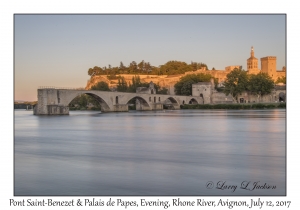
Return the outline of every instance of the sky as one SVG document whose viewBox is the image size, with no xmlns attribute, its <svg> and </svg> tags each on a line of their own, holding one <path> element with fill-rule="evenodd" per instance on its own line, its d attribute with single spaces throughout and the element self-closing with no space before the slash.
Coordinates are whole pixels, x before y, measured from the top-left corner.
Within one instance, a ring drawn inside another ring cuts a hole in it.
<svg viewBox="0 0 300 210">
<path fill-rule="evenodd" d="M 241 65 L 246 71 L 246 61 L 250 56 L 251 45 L 254 47 L 255 57 L 259 59 L 266 56 L 277 56 L 277 69 L 281 70 L 286 64 L 286 14 L 267 14 L 263 15 L 253 14 L 220 15 L 206 14 L 169 14 L 162 15 L 154 14 L 150 15 L 142 14 L 129 15 L 125 14 L 87 14 L 75 15 L 67 14 L 63 15 L 55 14 L 16 14 L 14 16 L 14 52 L 15 100 L 37 101 L 37 87 L 42 86 L 69 87 L 85 87 L 89 78 L 87 73 L 88 69 L 97 66 L 103 67 L 108 65 L 119 66 L 121 60 L 127 67 L 131 61 L 139 62 L 143 60 L 149 62 L 155 66 L 162 65 L 171 60 L 183 61 L 187 63 L 194 62 L 202 62 L 208 65 L 209 69 L 224 70 L 226 66 L 235 65 Z"/>
</svg>

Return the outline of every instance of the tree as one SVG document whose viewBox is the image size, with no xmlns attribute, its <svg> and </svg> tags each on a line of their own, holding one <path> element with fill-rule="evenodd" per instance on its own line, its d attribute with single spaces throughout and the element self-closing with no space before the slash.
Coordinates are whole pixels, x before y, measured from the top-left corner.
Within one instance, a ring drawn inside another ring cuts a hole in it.
<svg viewBox="0 0 300 210">
<path fill-rule="evenodd" d="M 123 64 L 122 60 L 120 63 L 119 70 L 122 75 L 124 73 L 126 68 Z"/>
<path fill-rule="evenodd" d="M 207 65 L 201 62 L 200 63 L 194 62 L 192 61 L 190 65 L 194 71 L 195 71 L 203 67 L 207 67 L 205 68 L 208 69 Z"/>
<path fill-rule="evenodd" d="M 200 82 L 209 82 L 211 78 L 214 78 L 209 74 L 205 74 L 202 73 L 198 74 L 190 74 L 183 77 L 174 85 L 175 94 L 178 95 L 192 95 L 192 84 Z"/>
<path fill-rule="evenodd" d="M 147 74 L 150 74 L 148 73 L 152 71 L 152 67 L 149 62 L 145 62 L 145 67 L 144 65 L 145 69 L 145 72 L 146 70 Z"/>
<path fill-rule="evenodd" d="M 139 76 L 136 76 L 132 77 L 132 82 L 133 83 L 129 84 L 127 91 L 128 92 L 136 92 L 136 88 L 139 87 L 147 87 L 147 83 L 142 83 Z"/>
<path fill-rule="evenodd" d="M 238 94 L 241 94 L 242 92 L 247 90 L 248 86 L 248 76 L 246 71 L 239 69 L 235 68 L 233 71 L 228 74 L 227 73 L 227 77 L 224 83 L 224 91 L 226 95 L 231 94 L 237 102 L 237 98 Z"/>
<path fill-rule="evenodd" d="M 192 95 L 192 84 L 196 83 L 192 80 L 189 80 L 185 82 L 185 84 L 184 82 L 182 87 L 181 90 L 181 95 Z"/>
<path fill-rule="evenodd" d="M 286 77 L 284 76 L 280 77 L 276 80 L 275 84 L 276 82 L 276 84 L 281 83 L 286 84 Z"/>
<path fill-rule="evenodd" d="M 110 91 L 109 87 L 107 83 L 103 81 L 102 81 L 100 82 L 99 82 L 95 85 L 91 87 L 91 90 L 95 90 L 106 91 Z"/>
<path fill-rule="evenodd" d="M 274 82 L 270 76 L 266 73 L 260 73 L 256 75 L 252 74 L 249 77 L 248 89 L 252 94 L 256 94 L 258 99 L 258 102 L 262 95 L 270 94 L 272 90 L 274 87 Z"/>
<path fill-rule="evenodd" d="M 135 61 L 133 61 L 129 64 L 128 71 L 129 69 L 129 73 L 136 74 L 137 72 L 137 65 Z"/>
<path fill-rule="evenodd" d="M 97 66 L 96 66 L 92 68 L 89 68 L 88 73 L 89 76 L 99 75 L 103 74 L 103 69 Z"/>
<path fill-rule="evenodd" d="M 137 66 L 138 66 L 138 69 L 140 73 L 144 72 L 145 68 L 145 63 L 143 59 Z"/>
<path fill-rule="evenodd" d="M 117 91 L 124 92 L 126 92 L 128 88 L 127 82 L 126 81 L 124 77 L 122 77 L 118 79 Z"/>
<path fill-rule="evenodd" d="M 184 62 L 178 61 L 170 61 L 160 67 L 160 72 L 165 75 L 172 75 L 179 74 L 183 74 L 188 71 L 192 71 L 193 69 L 193 67 Z"/>
</svg>

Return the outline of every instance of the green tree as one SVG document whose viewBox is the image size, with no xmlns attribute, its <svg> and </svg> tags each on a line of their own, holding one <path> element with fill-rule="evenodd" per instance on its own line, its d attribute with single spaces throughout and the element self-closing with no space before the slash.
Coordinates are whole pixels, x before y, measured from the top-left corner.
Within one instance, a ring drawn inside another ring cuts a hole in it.
<svg viewBox="0 0 300 210">
<path fill-rule="evenodd" d="M 195 71 L 203 67 L 207 67 L 205 68 L 208 69 L 207 65 L 201 62 L 200 63 L 196 62 L 194 62 L 192 61 L 190 65 L 194 71 Z"/>
<path fill-rule="evenodd" d="M 274 82 L 270 76 L 266 73 L 260 73 L 255 75 L 253 74 L 252 74 L 249 76 L 248 89 L 251 93 L 257 95 L 258 101 L 260 100 L 261 96 L 268 94 L 270 94 L 272 90 L 274 87 Z"/>
<path fill-rule="evenodd" d="M 184 74 L 184 73 L 188 71 L 192 71 L 193 69 L 193 67 L 184 62 L 178 61 L 169 61 L 160 67 L 160 70 L 161 74 L 168 75 Z"/>
<path fill-rule="evenodd" d="M 276 80 L 275 84 L 276 82 L 276 84 L 281 83 L 286 84 L 286 77 L 284 76 L 280 77 Z"/>
<path fill-rule="evenodd" d="M 200 82 L 209 82 L 211 78 L 214 78 L 209 74 L 205 74 L 202 73 L 198 74 L 190 74 L 183 77 L 174 85 L 174 90 L 176 95 L 192 95 L 192 84 Z"/>
<path fill-rule="evenodd" d="M 144 73 L 145 69 L 145 63 L 143 59 L 137 66 L 138 66 L 138 69 L 139 73 Z"/>
<path fill-rule="evenodd" d="M 110 91 L 109 87 L 107 83 L 103 81 L 102 81 L 100 82 L 99 82 L 95 85 L 91 87 L 91 90 L 95 90 L 106 91 Z"/>
<path fill-rule="evenodd" d="M 137 72 L 137 63 L 134 61 L 132 61 L 129 65 L 128 69 L 129 73 L 134 74 L 138 73 Z"/>
<path fill-rule="evenodd" d="M 118 79 L 117 91 L 124 92 L 126 92 L 128 88 L 127 82 L 126 81 L 124 77 L 122 77 Z"/>
<path fill-rule="evenodd" d="M 128 92 L 136 92 L 136 88 L 139 87 L 146 87 L 147 83 L 142 83 L 139 76 L 133 76 L 132 78 L 132 82 L 133 83 L 129 84 L 127 91 Z"/>
<path fill-rule="evenodd" d="M 237 102 L 237 98 L 238 94 L 241 94 L 242 92 L 247 90 L 248 86 L 248 76 L 246 71 L 240 69 L 236 69 L 236 67 L 233 71 L 228 74 L 227 73 L 227 77 L 224 83 L 224 91 L 226 95 L 231 94 Z"/>
<path fill-rule="evenodd" d="M 149 62 L 145 62 L 145 63 L 144 67 L 147 74 L 148 74 L 152 71 L 152 67 Z"/>
<path fill-rule="evenodd" d="M 103 69 L 97 66 L 96 66 L 92 68 L 89 68 L 88 73 L 89 76 L 99 75 L 103 74 Z"/>
<path fill-rule="evenodd" d="M 119 71 L 122 75 L 123 74 L 125 73 L 126 67 L 124 66 L 122 61 L 120 62 Z"/>
<path fill-rule="evenodd" d="M 164 95 L 168 94 L 168 89 L 164 87 L 163 88 L 159 87 L 155 90 L 157 90 L 156 93 L 159 94 L 164 94 Z"/>
<path fill-rule="evenodd" d="M 192 95 L 192 84 L 196 83 L 192 80 L 189 80 L 185 82 L 185 84 L 184 82 L 182 87 L 181 90 L 181 95 Z"/>
</svg>

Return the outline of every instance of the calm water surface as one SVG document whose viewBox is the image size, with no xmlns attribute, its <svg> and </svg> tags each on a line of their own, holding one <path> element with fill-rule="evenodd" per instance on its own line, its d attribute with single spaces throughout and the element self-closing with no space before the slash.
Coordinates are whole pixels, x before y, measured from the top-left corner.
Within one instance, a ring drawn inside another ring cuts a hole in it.
<svg viewBox="0 0 300 210">
<path fill-rule="evenodd" d="M 14 169 L 14 195 L 150 195 L 286 195 L 286 124 L 285 109 L 274 110 L 185 110 L 149 112 L 107 113 L 102 113 L 95 111 L 70 111 L 70 116 L 34 116 L 31 111 L 15 110 Z M 263 188 L 276 186 L 275 189 L 252 189 L 257 181 L 257 187 Z"/>
</svg>

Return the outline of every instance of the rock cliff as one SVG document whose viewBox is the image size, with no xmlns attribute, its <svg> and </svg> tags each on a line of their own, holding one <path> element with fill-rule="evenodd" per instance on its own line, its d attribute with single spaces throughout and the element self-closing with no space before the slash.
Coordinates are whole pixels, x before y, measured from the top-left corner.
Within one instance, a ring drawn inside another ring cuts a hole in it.
<svg viewBox="0 0 300 210">
<path fill-rule="evenodd" d="M 152 82 L 168 89 L 169 90 L 169 94 L 174 94 L 174 84 L 179 81 L 179 79 L 185 74 L 180 74 L 182 75 L 159 75 L 161 76 L 153 75 L 139 75 L 140 78 L 142 82 L 146 82 L 148 83 Z M 99 82 L 103 81 L 107 83 L 109 83 L 108 84 L 110 88 L 114 88 L 117 86 L 118 80 L 118 79 L 109 80 L 106 75 L 95 75 L 97 76 L 92 76 L 88 81 L 85 89 L 90 89 L 91 87 Z M 132 83 L 132 78 L 136 75 L 128 74 L 121 74 L 116 76 L 119 76 L 124 77 L 127 83 L 128 84 Z"/>
</svg>

